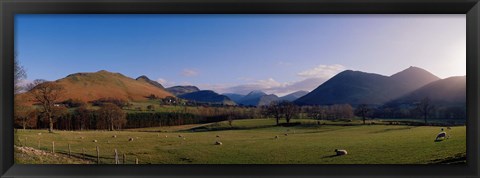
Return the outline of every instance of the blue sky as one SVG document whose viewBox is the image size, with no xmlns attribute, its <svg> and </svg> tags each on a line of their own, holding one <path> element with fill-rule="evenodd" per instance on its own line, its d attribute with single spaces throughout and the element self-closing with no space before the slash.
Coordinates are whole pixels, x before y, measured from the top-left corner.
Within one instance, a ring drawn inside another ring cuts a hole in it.
<svg viewBox="0 0 480 178">
<path fill-rule="evenodd" d="M 132 78 L 144 75 L 167 86 L 182 85 L 195 85 L 203 89 L 209 89 L 222 93 L 226 92 L 247 93 L 252 90 L 263 90 L 268 93 L 282 95 L 299 90 L 312 90 L 323 82 L 337 73 L 347 69 L 357 70 L 385 75 L 391 75 L 412 66 L 421 67 L 442 78 L 453 76 L 465 75 L 466 45 L 466 23 L 464 14 L 456 15 L 37 15 L 25 15 L 16 15 L 15 30 L 15 47 L 20 63 L 26 68 L 28 77 L 27 82 L 36 79 L 56 80 L 76 72 L 93 72 L 104 70 L 121 73 Z"/>
</svg>

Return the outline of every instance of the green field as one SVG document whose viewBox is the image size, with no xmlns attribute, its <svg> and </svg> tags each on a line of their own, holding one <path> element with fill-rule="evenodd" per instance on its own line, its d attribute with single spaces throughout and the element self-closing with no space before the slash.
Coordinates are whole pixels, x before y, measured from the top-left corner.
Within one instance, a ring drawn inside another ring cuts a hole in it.
<svg viewBox="0 0 480 178">
<path fill-rule="evenodd" d="M 41 150 L 50 151 L 54 140 L 57 154 L 67 154 L 69 143 L 74 157 L 81 158 L 82 148 L 86 151 L 87 159 L 95 163 L 96 158 L 96 145 L 100 150 L 101 164 L 114 164 L 114 149 L 117 149 L 121 159 L 122 155 L 127 154 L 127 164 L 133 164 L 138 157 L 140 164 L 418 164 L 441 163 L 454 163 L 463 162 L 466 154 L 466 126 L 453 127 L 446 132 L 452 137 L 444 141 L 436 142 L 434 140 L 441 127 L 425 126 L 383 125 L 361 125 L 357 119 L 351 122 L 321 122 L 327 125 L 317 125 L 317 121 L 309 120 L 292 120 L 301 124 L 289 127 L 276 126 L 273 119 L 234 120 L 232 127 L 225 122 L 197 125 L 190 125 L 154 128 L 134 129 L 122 131 L 57 131 L 51 134 L 44 130 L 16 130 L 16 145 L 38 148 L 39 141 Z M 343 156 L 335 156 L 334 149 L 347 149 L 348 155 Z M 16 155 L 17 163 L 30 163 L 27 161 L 21 161 Z M 215 145 L 215 141 L 221 141 L 223 145 Z M 132 137 L 134 141 L 127 141 Z"/>
</svg>

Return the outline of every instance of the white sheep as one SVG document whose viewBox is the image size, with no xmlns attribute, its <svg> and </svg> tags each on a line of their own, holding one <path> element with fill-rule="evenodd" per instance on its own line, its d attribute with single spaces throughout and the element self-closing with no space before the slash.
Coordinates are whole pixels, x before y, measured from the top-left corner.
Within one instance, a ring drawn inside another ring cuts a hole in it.
<svg viewBox="0 0 480 178">
<path fill-rule="evenodd" d="M 184 137 L 182 135 L 178 135 L 179 138 Z"/>
<path fill-rule="evenodd" d="M 129 141 L 133 141 L 133 138 L 129 138 L 128 142 Z"/>
<path fill-rule="evenodd" d="M 215 145 L 222 145 L 223 143 L 219 141 L 217 141 L 216 140 Z"/>
<path fill-rule="evenodd" d="M 438 140 L 442 140 L 447 138 L 447 133 L 443 131 L 441 132 L 437 135 L 437 136 L 435 140 L 438 141 Z"/>
<path fill-rule="evenodd" d="M 94 140 L 92 141 L 96 143 L 97 141 L 98 140 Z"/>
<path fill-rule="evenodd" d="M 283 135 L 288 136 L 288 134 L 286 133 Z"/>
<path fill-rule="evenodd" d="M 275 136 L 275 139 L 278 139 L 279 137 L 280 136 Z"/>
<path fill-rule="evenodd" d="M 347 155 L 349 153 L 345 150 L 341 150 L 335 149 L 336 155 L 339 156 L 343 155 Z"/>
<path fill-rule="evenodd" d="M 116 138 L 118 136 L 114 135 L 113 134 L 112 138 Z"/>
</svg>

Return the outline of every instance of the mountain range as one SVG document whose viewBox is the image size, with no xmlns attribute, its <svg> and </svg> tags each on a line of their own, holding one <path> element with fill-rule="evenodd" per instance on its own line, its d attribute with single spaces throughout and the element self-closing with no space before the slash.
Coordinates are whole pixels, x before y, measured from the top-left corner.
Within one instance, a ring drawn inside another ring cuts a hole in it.
<svg viewBox="0 0 480 178">
<path fill-rule="evenodd" d="M 466 101 L 466 76 L 450 77 L 445 79 L 441 79 L 427 71 L 417 67 L 410 67 L 400 72 L 387 76 L 359 71 L 346 70 L 334 76 L 310 92 L 298 91 L 281 97 L 258 90 L 252 91 L 246 95 L 231 93 L 219 94 L 210 90 L 201 90 L 195 86 L 177 86 L 166 88 L 161 84 L 144 76 L 133 79 L 118 73 L 109 72 L 104 70 L 90 73 L 75 73 L 61 79 L 53 81 L 63 86 L 66 92 L 62 99 L 79 99 L 86 102 L 108 97 L 134 101 L 146 101 L 151 94 L 161 98 L 175 96 L 192 101 L 216 104 L 252 106 L 268 105 L 273 101 L 292 101 L 299 105 L 317 105 L 350 104 L 354 106 L 361 104 L 365 104 L 377 106 L 385 105 L 410 105 L 426 97 L 437 104 L 452 106 L 465 105 Z"/>
<path fill-rule="evenodd" d="M 411 67 L 391 76 L 385 76 L 377 74 L 358 71 L 346 70 L 336 75 L 319 86 L 311 92 L 296 100 L 295 103 L 301 105 L 316 105 L 347 104 L 356 105 L 362 104 L 377 105 L 381 105 L 385 103 L 407 94 L 425 85 L 441 79 L 425 70 L 417 67 Z"/>
</svg>

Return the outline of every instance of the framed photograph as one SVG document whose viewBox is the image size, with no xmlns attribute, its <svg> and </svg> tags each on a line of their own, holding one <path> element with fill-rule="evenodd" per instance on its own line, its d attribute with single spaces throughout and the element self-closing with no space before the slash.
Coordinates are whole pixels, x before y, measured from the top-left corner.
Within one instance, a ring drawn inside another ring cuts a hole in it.
<svg viewBox="0 0 480 178">
<path fill-rule="evenodd" d="M 0 177 L 285 177 L 479 177 L 479 78 L 480 6 L 477 0 L 429 0 L 407 1 L 342 0 L 294 1 L 285 0 L 235 1 L 195 0 L 167 1 L 97 1 L 57 0 L 51 1 L 5 0 L 0 2 L 1 21 L 0 76 L 2 87 L 0 94 L 1 132 Z"/>
</svg>

